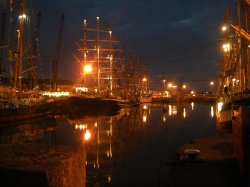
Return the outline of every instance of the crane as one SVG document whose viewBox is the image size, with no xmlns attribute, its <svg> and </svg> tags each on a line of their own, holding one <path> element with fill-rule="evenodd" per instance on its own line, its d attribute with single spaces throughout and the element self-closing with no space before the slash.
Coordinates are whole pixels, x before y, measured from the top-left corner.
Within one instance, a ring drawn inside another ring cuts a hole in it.
<svg viewBox="0 0 250 187">
<path fill-rule="evenodd" d="M 59 26 L 58 31 L 58 36 L 57 40 L 56 49 L 55 55 L 52 62 L 52 76 L 51 85 L 51 89 L 55 91 L 57 90 L 58 73 L 58 64 L 60 55 L 61 45 L 63 31 L 64 19 L 64 14 L 62 14 L 61 17 Z"/>
</svg>

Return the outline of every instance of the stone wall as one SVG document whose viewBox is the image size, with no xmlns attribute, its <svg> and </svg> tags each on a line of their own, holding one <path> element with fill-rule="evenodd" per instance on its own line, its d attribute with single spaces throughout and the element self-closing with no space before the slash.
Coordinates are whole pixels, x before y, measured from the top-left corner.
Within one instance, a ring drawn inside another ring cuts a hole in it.
<svg viewBox="0 0 250 187">
<path fill-rule="evenodd" d="M 42 186 L 55 187 L 85 187 L 86 179 L 86 151 L 82 148 L 77 149 L 69 147 L 58 147 L 45 145 L 33 144 L 21 144 L 17 145 L 0 145 L 0 186 L 34 186 L 38 187 Z"/>
</svg>

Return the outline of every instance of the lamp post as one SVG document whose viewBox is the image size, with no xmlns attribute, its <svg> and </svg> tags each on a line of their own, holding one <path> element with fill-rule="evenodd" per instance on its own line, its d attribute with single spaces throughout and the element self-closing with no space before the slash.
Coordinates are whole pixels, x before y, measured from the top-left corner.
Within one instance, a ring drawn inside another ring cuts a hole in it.
<svg viewBox="0 0 250 187">
<path fill-rule="evenodd" d="M 162 80 L 162 97 L 163 97 L 166 87 L 166 80 L 164 80 L 166 79 Z"/>
<path fill-rule="evenodd" d="M 214 81 L 210 81 L 210 83 L 209 83 L 211 87 L 212 91 L 212 94 L 214 94 L 214 88 L 213 90 L 214 85 Z"/>
<path fill-rule="evenodd" d="M 112 95 L 113 87 L 113 63 L 112 48 L 112 31 L 109 31 L 110 39 L 110 43 L 109 41 L 110 44 L 109 54 L 110 53 L 109 55 L 110 65 L 110 91 Z"/>
<path fill-rule="evenodd" d="M 147 92 L 147 78 L 145 76 L 142 80 L 144 89 L 143 88 L 143 93 L 144 91 Z"/>
</svg>

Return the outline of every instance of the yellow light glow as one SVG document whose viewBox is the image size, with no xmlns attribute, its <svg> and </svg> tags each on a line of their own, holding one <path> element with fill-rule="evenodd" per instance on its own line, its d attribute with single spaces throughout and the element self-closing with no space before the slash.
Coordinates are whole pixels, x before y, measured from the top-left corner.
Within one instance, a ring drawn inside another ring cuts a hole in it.
<svg viewBox="0 0 250 187">
<path fill-rule="evenodd" d="M 147 121 L 147 116 L 145 115 L 143 115 L 143 122 L 146 123 Z"/>
<path fill-rule="evenodd" d="M 169 105 L 169 116 L 173 115 L 172 114 L 172 107 L 173 106 Z"/>
<path fill-rule="evenodd" d="M 87 142 L 91 137 L 91 134 L 89 130 L 86 130 L 85 135 L 84 133 L 84 138 Z"/>
<path fill-rule="evenodd" d="M 194 110 L 194 102 L 192 102 L 191 105 L 191 109 Z"/>
<path fill-rule="evenodd" d="M 144 105 L 143 108 L 145 111 L 147 109 L 147 105 Z"/>
<path fill-rule="evenodd" d="M 227 27 L 226 26 L 222 26 L 222 30 L 223 32 L 227 31 Z"/>
<path fill-rule="evenodd" d="M 23 15 L 19 15 L 19 19 L 26 19 L 27 17 L 27 15 L 25 14 L 21 14 Z"/>
<path fill-rule="evenodd" d="M 86 64 L 84 67 L 84 73 L 86 74 L 92 72 L 92 66 L 90 64 Z"/>
<path fill-rule="evenodd" d="M 188 88 L 187 87 L 185 84 L 181 87 L 184 89 Z"/>
<path fill-rule="evenodd" d="M 162 120 L 165 124 L 166 120 L 166 118 L 165 114 L 162 118 Z"/>
<path fill-rule="evenodd" d="M 144 77 L 143 80 L 143 82 L 146 82 L 147 80 L 148 79 Z"/>
<path fill-rule="evenodd" d="M 109 175 L 108 178 L 108 183 L 110 183 L 112 179 L 111 175 Z"/>
<path fill-rule="evenodd" d="M 172 106 L 172 113 L 173 115 L 177 115 L 177 106 Z"/>
<path fill-rule="evenodd" d="M 183 117 L 186 118 L 186 109 L 184 107 L 183 112 Z"/>
<path fill-rule="evenodd" d="M 171 84 L 170 82 L 168 85 L 169 88 L 172 88 L 173 86 L 172 82 Z"/>
<path fill-rule="evenodd" d="M 68 96 L 69 96 L 69 92 L 45 92 L 41 95 L 45 96 L 54 97 Z"/>
<path fill-rule="evenodd" d="M 223 102 L 219 102 L 217 105 L 218 112 L 221 112 L 222 110 Z"/>
<path fill-rule="evenodd" d="M 214 84 L 214 82 L 212 81 L 210 81 L 210 85 L 213 86 Z"/>
<path fill-rule="evenodd" d="M 214 115 L 214 108 L 215 107 L 211 106 L 211 116 L 213 119 Z"/>
<path fill-rule="evenodd" d="M 88 92 L 88 88 L 84 87 L 77 87 L 75 88 L 76 92 Z"/>
<path fill-rule="evenodd" d="M 224 52 L 228 52 L 231 48 L 230 44 L 228 43 L 225 44 L 224 43 L 222 47 L 224 51 Z"/>
<path fill-rule="evenodd" d="M 79 124 L 81 125 L 76 124 L 75 127 L 76 130 L 83 130 L 87 128 L 87 124 Z"/>
</svg>

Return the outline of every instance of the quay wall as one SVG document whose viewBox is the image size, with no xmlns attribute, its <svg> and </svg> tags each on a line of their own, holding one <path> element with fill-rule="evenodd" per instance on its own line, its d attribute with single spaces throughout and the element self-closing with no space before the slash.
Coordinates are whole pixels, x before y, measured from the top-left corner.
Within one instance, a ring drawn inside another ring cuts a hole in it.
<svg viewBox="0 0 250 187">
<path fill-rule="evenodd" d="M 86 153 L 83 149 L 77 150 L 72 148 L 66 147 L 59 147 L 43 145 L 33 144 L 22 144 L 18 145 L 0 145 L 0 149 L 1 153 L 0 158 L 0 186 L 17 186 L 22 187 L 27 186 L 46 187 L 85 187 L 86 179 Z"/>
</svg>

